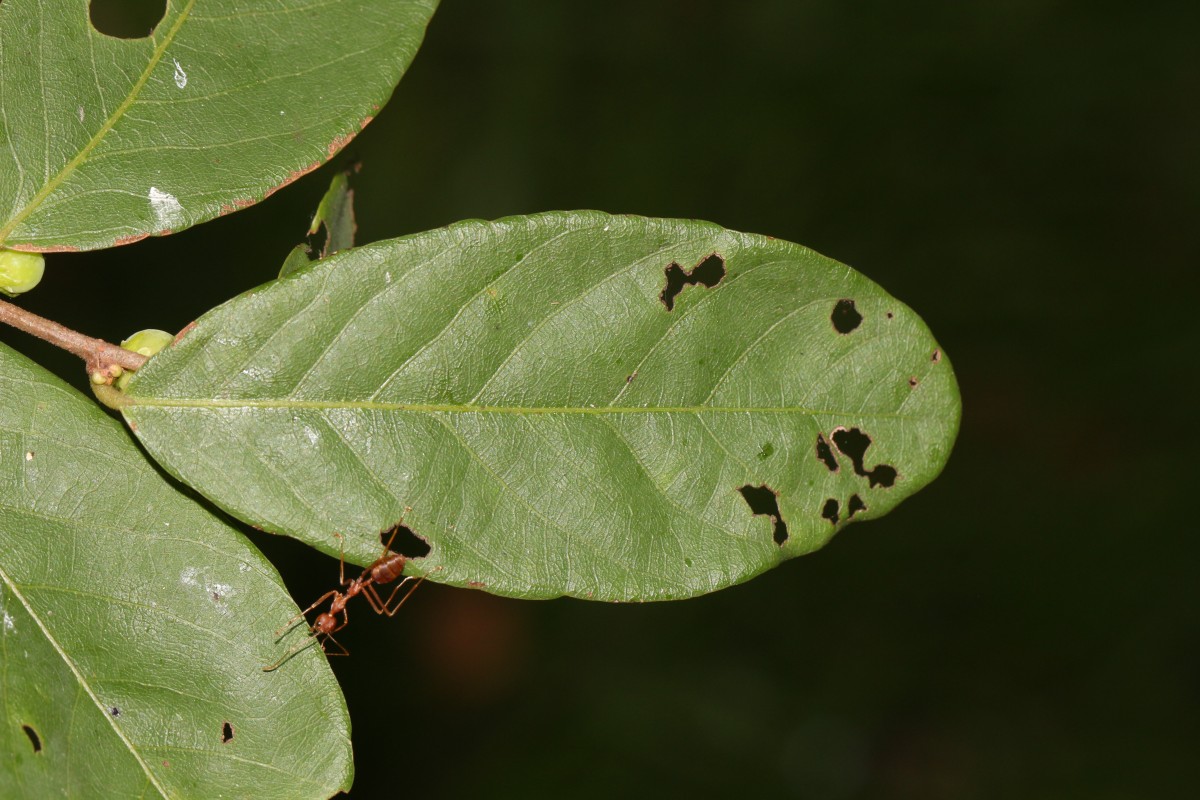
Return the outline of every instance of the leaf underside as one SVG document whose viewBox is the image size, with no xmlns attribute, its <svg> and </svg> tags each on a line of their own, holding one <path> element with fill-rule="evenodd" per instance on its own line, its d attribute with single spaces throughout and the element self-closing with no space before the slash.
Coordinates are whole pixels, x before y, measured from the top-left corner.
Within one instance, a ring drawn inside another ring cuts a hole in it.
<svg viewBox="0 0 1200 800">
<path fill-rule="evenodd" d="M 349 786 L 352 772 L 348 713 L 327 663 L 316 647 L 300 653 L 275 674 L 262 671 L 305 632 L 299 628 L 277 643 L 273 632 L 297 611 L 271 565 L 238 533 L 180 493 L 147 462 L 122 426 L 77 392 L 0 345 L 0 797 L 326 797 Z"/>
<path fill-rule="evenodd" d="M 282 0 L 254 5 L 234 0 L 173 0 L 149 38 L 118 40 L 92 28 L 86 3 L 75 0 L 4 0 L 0 12 L 0 246 L 33 250 L 94 249 L 176 231 L 252 204 L 332 157 L 378 112 L 414 56 L 437 0 Z"/>
<path fill-rule="evenodd" d="M 857 272 L 800 246 L 702 223 L 570 212 L 463 224 L 349 251 L 234 299 L 201 318 L 139 372 L 128 388 L 122 412 L 152 455 L 174 474 L 241 519 L 337 555 L 343 533 L 347 559 L 365 565 L 380 555 L 379 533 L 401 521 L 431 548 L 415 569 L 438 581 L 533 599 L 563 595 L 621 601 L 681 598 L 721 589 L 821 546 L 846 523 L 880 516 L 938 475 L 958 431 L 959 399 L 951 367 L 919 317 Z"/>
</svg>

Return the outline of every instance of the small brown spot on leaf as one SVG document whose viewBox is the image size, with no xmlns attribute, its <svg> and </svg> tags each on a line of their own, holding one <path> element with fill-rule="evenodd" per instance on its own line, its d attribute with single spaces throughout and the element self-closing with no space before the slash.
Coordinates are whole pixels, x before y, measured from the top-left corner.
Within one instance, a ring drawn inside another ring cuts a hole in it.
<svg viewBox="0 0 1200 800">
<path fill-rule="evenodd" d="M 915 388 L 919 384 L 919 380 L 914 376 L 913 376 L 908 379 L 908 384 L 911 388 Z"/>
<path fill-rule="evenodd" d="M 932 362 L 936 363 L 940 362 L 941 358 L 941 353 L 940 349 L 935 349 L 932 354 L 931 359 Z"/>
</svg>

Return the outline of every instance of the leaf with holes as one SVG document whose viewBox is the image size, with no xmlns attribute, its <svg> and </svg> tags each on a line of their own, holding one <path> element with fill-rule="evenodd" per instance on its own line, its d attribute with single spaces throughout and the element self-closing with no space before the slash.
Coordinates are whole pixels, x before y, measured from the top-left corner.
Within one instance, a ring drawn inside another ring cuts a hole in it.
<svg viewBox="0 0 1200 800">
<path fill-rule="evenodd" d="M 611 601 L 683 598 L 729 586 L 821 545 L 848 522 L 880 516 L 934 478 L 947 460 L 957 429 L 960 402 L 950 364 L 918 316 L 861 275 L 798 245 L 701 223 L 574 212 L 472 222 L 345 252 L 232 300 L 202 317 L 136 375 L 126 395 L 113 398 L 152 455 L 174 474 L 238 517 L 336 554 L 344 532 L 348 559 L 367 564 L 379 554 L 377 533 L 401 519 L 430 549 L 419 568 L 436 580 L 522 597 L 578 596 Z"/>
<path fill-rule="evenodd" d="M 287 0 L 249 5 L 238 0 L 173 0 L 149 37 L 122 40 L 99 33 L 90 22 L 86 3 L 75 0 L 3 0 L 0 9 L 0 246 L 28 250 L 94 249 L 173 232 L 252 204 L 324 162 L 346 144 L 385 102 L 417 50 L 437 0 Z"/>
<path fill-rule="evenodd" d="M 299 653 L 276 674 L 261 670 L 305 634 L 300 628 L 277 643 L 272 632 L 297 612 L 273 567 L 236 532 L 170 485 L 143 457 L 125 429 L 91 401 L 0 344 L 0 754 L 0 797 L 326 797 L 350 784 L 351 769 L 348 713 L 326 661 L 315 647 Z"/>
</svg>

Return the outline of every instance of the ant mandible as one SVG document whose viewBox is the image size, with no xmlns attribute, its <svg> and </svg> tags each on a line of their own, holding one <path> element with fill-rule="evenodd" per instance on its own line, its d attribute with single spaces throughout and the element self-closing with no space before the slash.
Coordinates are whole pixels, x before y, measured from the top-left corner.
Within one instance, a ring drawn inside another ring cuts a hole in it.
<svg viewBox="0 0 1200 800">
<path fill-rule="evenodd" d="M 332 636 L 348 624 L 346 605 L 349 600 L 360 593 L 364 595 L 375 612 L 382 615 L 394 616 L 424 579 L 424 575 L 415 582 L 393 607 L 392 602 L 405 584 L 415 579 L 411 576 L 401 576 L 407 560 L 404 555 L 390 552 L 390 548 L 403 523 L 398 523 L 393 529 L 381 556 L 354 579 L 348 582 L 344 575 L 344 547 L 340 558 L 339 581 L 344 590 L 331 590 L 274 632 L 277 640 L 309 612 L 330 599 L 329 611 L 320 613 L 310 628 L 307 640 L 296 645 L 273 664 L 263 667 L 264 671 L 273 671 L 301 650 L 318 641 L 324 650 L 324 642 L 332 641 L 342 652 L 326 653 L 332 655 L 348 655 L 348 651 Z M 382 599 L 376 587 L 403 577 L 386 600 Z M 343 539 L 342 534 L 336 533 L 339 540 Z"/>
</svg>

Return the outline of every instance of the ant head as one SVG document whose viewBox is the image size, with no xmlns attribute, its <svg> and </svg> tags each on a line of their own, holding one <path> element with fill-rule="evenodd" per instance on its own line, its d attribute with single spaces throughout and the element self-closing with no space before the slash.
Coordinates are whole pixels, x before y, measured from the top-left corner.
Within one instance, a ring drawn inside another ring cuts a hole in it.
<svg viewBox="0 0 1200 800">
<path fill-rule="evenodd" d="M 312 627 L 315 634 L 329 634 L 337 627 L 337 619 L 333 614 L 327 613 L 320 613 L 317 617 Z"/>
</svg>

